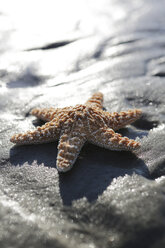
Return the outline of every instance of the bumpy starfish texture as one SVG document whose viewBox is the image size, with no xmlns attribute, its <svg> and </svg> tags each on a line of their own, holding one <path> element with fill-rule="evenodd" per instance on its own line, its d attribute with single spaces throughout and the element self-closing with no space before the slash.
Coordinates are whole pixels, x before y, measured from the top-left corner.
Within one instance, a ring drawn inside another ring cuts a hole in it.
<svg viewBox="0 0 165 248">
<path fill-rule="evenodd" d="M 14 143 L 23 145 L 26 144 L 35 144 L 52 142 L 59 139 L 57 162 L 57 169 L 61 172 L 65 172 L 71 169 L 80 152 L 82 147 L 86 141 L 111 150 L 132 150 L 137 149 L 140 145 L 140 143 L 134 140 L 124 137 L 114 131 L 137 120 L 141 115 L 141 110 L 137 109 L 119 112 L 120 113 L 115 112 L 111 113 L 103 110 L 103 93 L 97 92 L 83 105 L 77 105 L 74 107 L 56 108 L 32 109 L 31 114 L 47 122 L 42 126 L 37 128 L 33 131 L 29 131 L 23 134 L 17 134 L 11 137 L 10 141 Z"/>
</svg>

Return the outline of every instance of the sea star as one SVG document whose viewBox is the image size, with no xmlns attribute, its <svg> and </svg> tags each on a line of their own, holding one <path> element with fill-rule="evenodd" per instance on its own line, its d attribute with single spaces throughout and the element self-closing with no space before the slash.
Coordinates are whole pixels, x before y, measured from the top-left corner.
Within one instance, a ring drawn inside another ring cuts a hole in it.
<svg viewBox="0 0 165 248">
<path fill-rule="evenodd" d="M 26 144 L 48 143 L 59 139 L 57 162 L 57 169 L 61 172 L 65 172 L 71 169 L 77 158 L 83 145 L 86 141 L 111 150 L 132 150 L 137 149 L 140 145 L 140 143 L 134 140 L 122 136 L 114 131 L 137 120 L 141 115 L 141 110 L 137 109 L 119 112 L 120 113 L 115 112 L 111 113 L 103 110 L 103 93 L 97 92 L 83 105 L 77 105 L 73 107 L 57 108 L 48 108 L 40 109 L 36 108 L 31 111 L 31 114 L 47 122 L 42 126 L 37 128 L 33 131 L 29 131 L 23 134 L 17 134 L 11 137 L 10 141 L 14 143 L 23 145 Z"/>
</svg>

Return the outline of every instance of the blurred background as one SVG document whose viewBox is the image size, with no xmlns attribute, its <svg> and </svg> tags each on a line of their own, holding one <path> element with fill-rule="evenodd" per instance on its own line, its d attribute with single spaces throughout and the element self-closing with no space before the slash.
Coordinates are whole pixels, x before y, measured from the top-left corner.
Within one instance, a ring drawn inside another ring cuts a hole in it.
<svg viewBox="0 0 165 248">
<path fill-rule="evenodd" d="M 73 0 L 67 1 L 63 0 L 59 1 L 53 0 L 43 1 L 45 0 L 25 1 L 17 0 L 13 1 L 7 0 L 0 3 L 0 29 L 1 35 L 0 50 L 1 54 L 0 69 L 1 89 L 3 80 L 10 87 L 25 87 L 29 85 L 46 83 L 53 78 L 53 84 L 58 84 L 69 79 L 71 73 L 73 79 L 77 78 L 79 74 L 75 75 L 75 72 L 84 70 L 80 76 L 85 77 L 97 73 L 100 78 L 98 73 L 103 68 L 107 68 L 116 62 L 112 58 L 124 53 L 126 48 L 130 54 L 130 49 L 120 43 L 129 43 L 146 35 L 141 28 L 145 21 L 145 29 L 155 28 L 158 23 L 153 20 L 147 22 L 146 18 L 154 9 L 154 0 L 152 5 L 142 1 L 97 0 Z M 120 77 L 118 71 L 115 76 Z M 106 61 L 109 57 L 112 61 Z M 140 19 L 138 10 L 140 10 Z M 137 38 L 137 30 L 139 34 Z M 105 62 L 97 63 L 103 61 Z"/>
</svg>

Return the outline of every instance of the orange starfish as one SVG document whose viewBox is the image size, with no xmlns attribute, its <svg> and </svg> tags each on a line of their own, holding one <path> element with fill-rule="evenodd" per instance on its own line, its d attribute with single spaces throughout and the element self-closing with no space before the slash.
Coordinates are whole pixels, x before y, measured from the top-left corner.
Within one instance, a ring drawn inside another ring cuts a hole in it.
<svg viewBox="0 0 165 248">
<path fill-rule="evenodd" d="M 61 172 L 65 172 L 71 169 L 77 158 L 83 145 L 87 141 L 102 147 L 112 150 L 133 150 L 139 147 L 140 143 L 134 140 L 120 136 L 122 135 L 117 133 L 114 131 L 125 126 L 133 122 L 141 116 L 141 110 L 137 109 L 119 112 L 120 113 L 115 112 L 111 113 L 103 110 L 103 93 L 97 92 L 83 105 L 77 105 L 74 107 L 56 108 L 32 109 L 31 114 L 45 121 L 46 121 L 45 125 L 38 127 L 33 131 L 29 131 L 23 134 L 17 134 L 12 137 L 10 141 L 17 144 L 34 144 L 51 142 L 59 139 L 57 162 L 57 169 Z"/>
</svg>

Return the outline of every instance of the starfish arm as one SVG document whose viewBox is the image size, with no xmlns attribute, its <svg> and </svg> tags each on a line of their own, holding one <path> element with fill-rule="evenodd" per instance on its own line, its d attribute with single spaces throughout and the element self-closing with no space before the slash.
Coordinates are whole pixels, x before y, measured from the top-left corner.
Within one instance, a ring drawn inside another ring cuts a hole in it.
<svg viewBox="0 0 165 248">
<path fill-rule="evenodd" d="M 103 114 L 106 125 L 114 130 L 117 130 L 124 127 L 125 126 L 130 124 L 140 118 L 142 111 L 139 109 L 132 109 L 134 110 L 123 111 L 118 113 L 116 112 L 110 113 L 106 111 L 103 111 Z"/>
<path fill-rule="evenodd" d="M 88 101 L 84 104 L 88 105 L 92 106 L 91 105 L 94 107 L 97 107 L 102 109 L 103 107 L 103 94 L 100 92 L 96 92 L 96 93 L 92 95 L 92 97 L 88 99 Z"/>
<path fill-rule="evenodd" d="M 77 130 L 70 133 L 68 132 L 67 134 L 66 132 L 61 136 L 58 147 L 57 164 L 58 165 L 56 165 L 59 172 L 65 172 L 71 169 L 77 158 L 79 154 L 82 147 L 86 141 L 85 134 Z"/>
<path fill-rule="evenodd" d="M 60 132 L 59 122 L 55 120 L 48 122 L 44 125 L 40 127 L 37 127 L 35 130 L 26 132 L 27 133 L 20 134 L 16 134 L 11 137 L 10 141 L 16 144 L 24 145 L 27 144 L 31 144 L 48 143 L 56 140 L 59 138 Z"/>
<path fill-rule="evenodd" d="M 138 148 L 139 146 L 140 148 L 140 143 L 134 140 L 130 139 L 126 137 L 122 137 L 121 134 L 115 133 L 112 129 L 104 127 L 99 129 L 89 137 L 88 141 L 99 146 L 104 147 L 111 150 L 123 150 L 130 151 Z"/>
<path fill-rule="evenodd" d="M 56 109 L 54 108 L 47 108 L 39 109 L 41 108 L 36 108 L 34 109 L 30 112 L 30 113 L 40 119 L 46 122 L 50 121 L 54 118 L 55 118 L 57 114 L 62 110 L 57 108 Z"/>
</svg>

